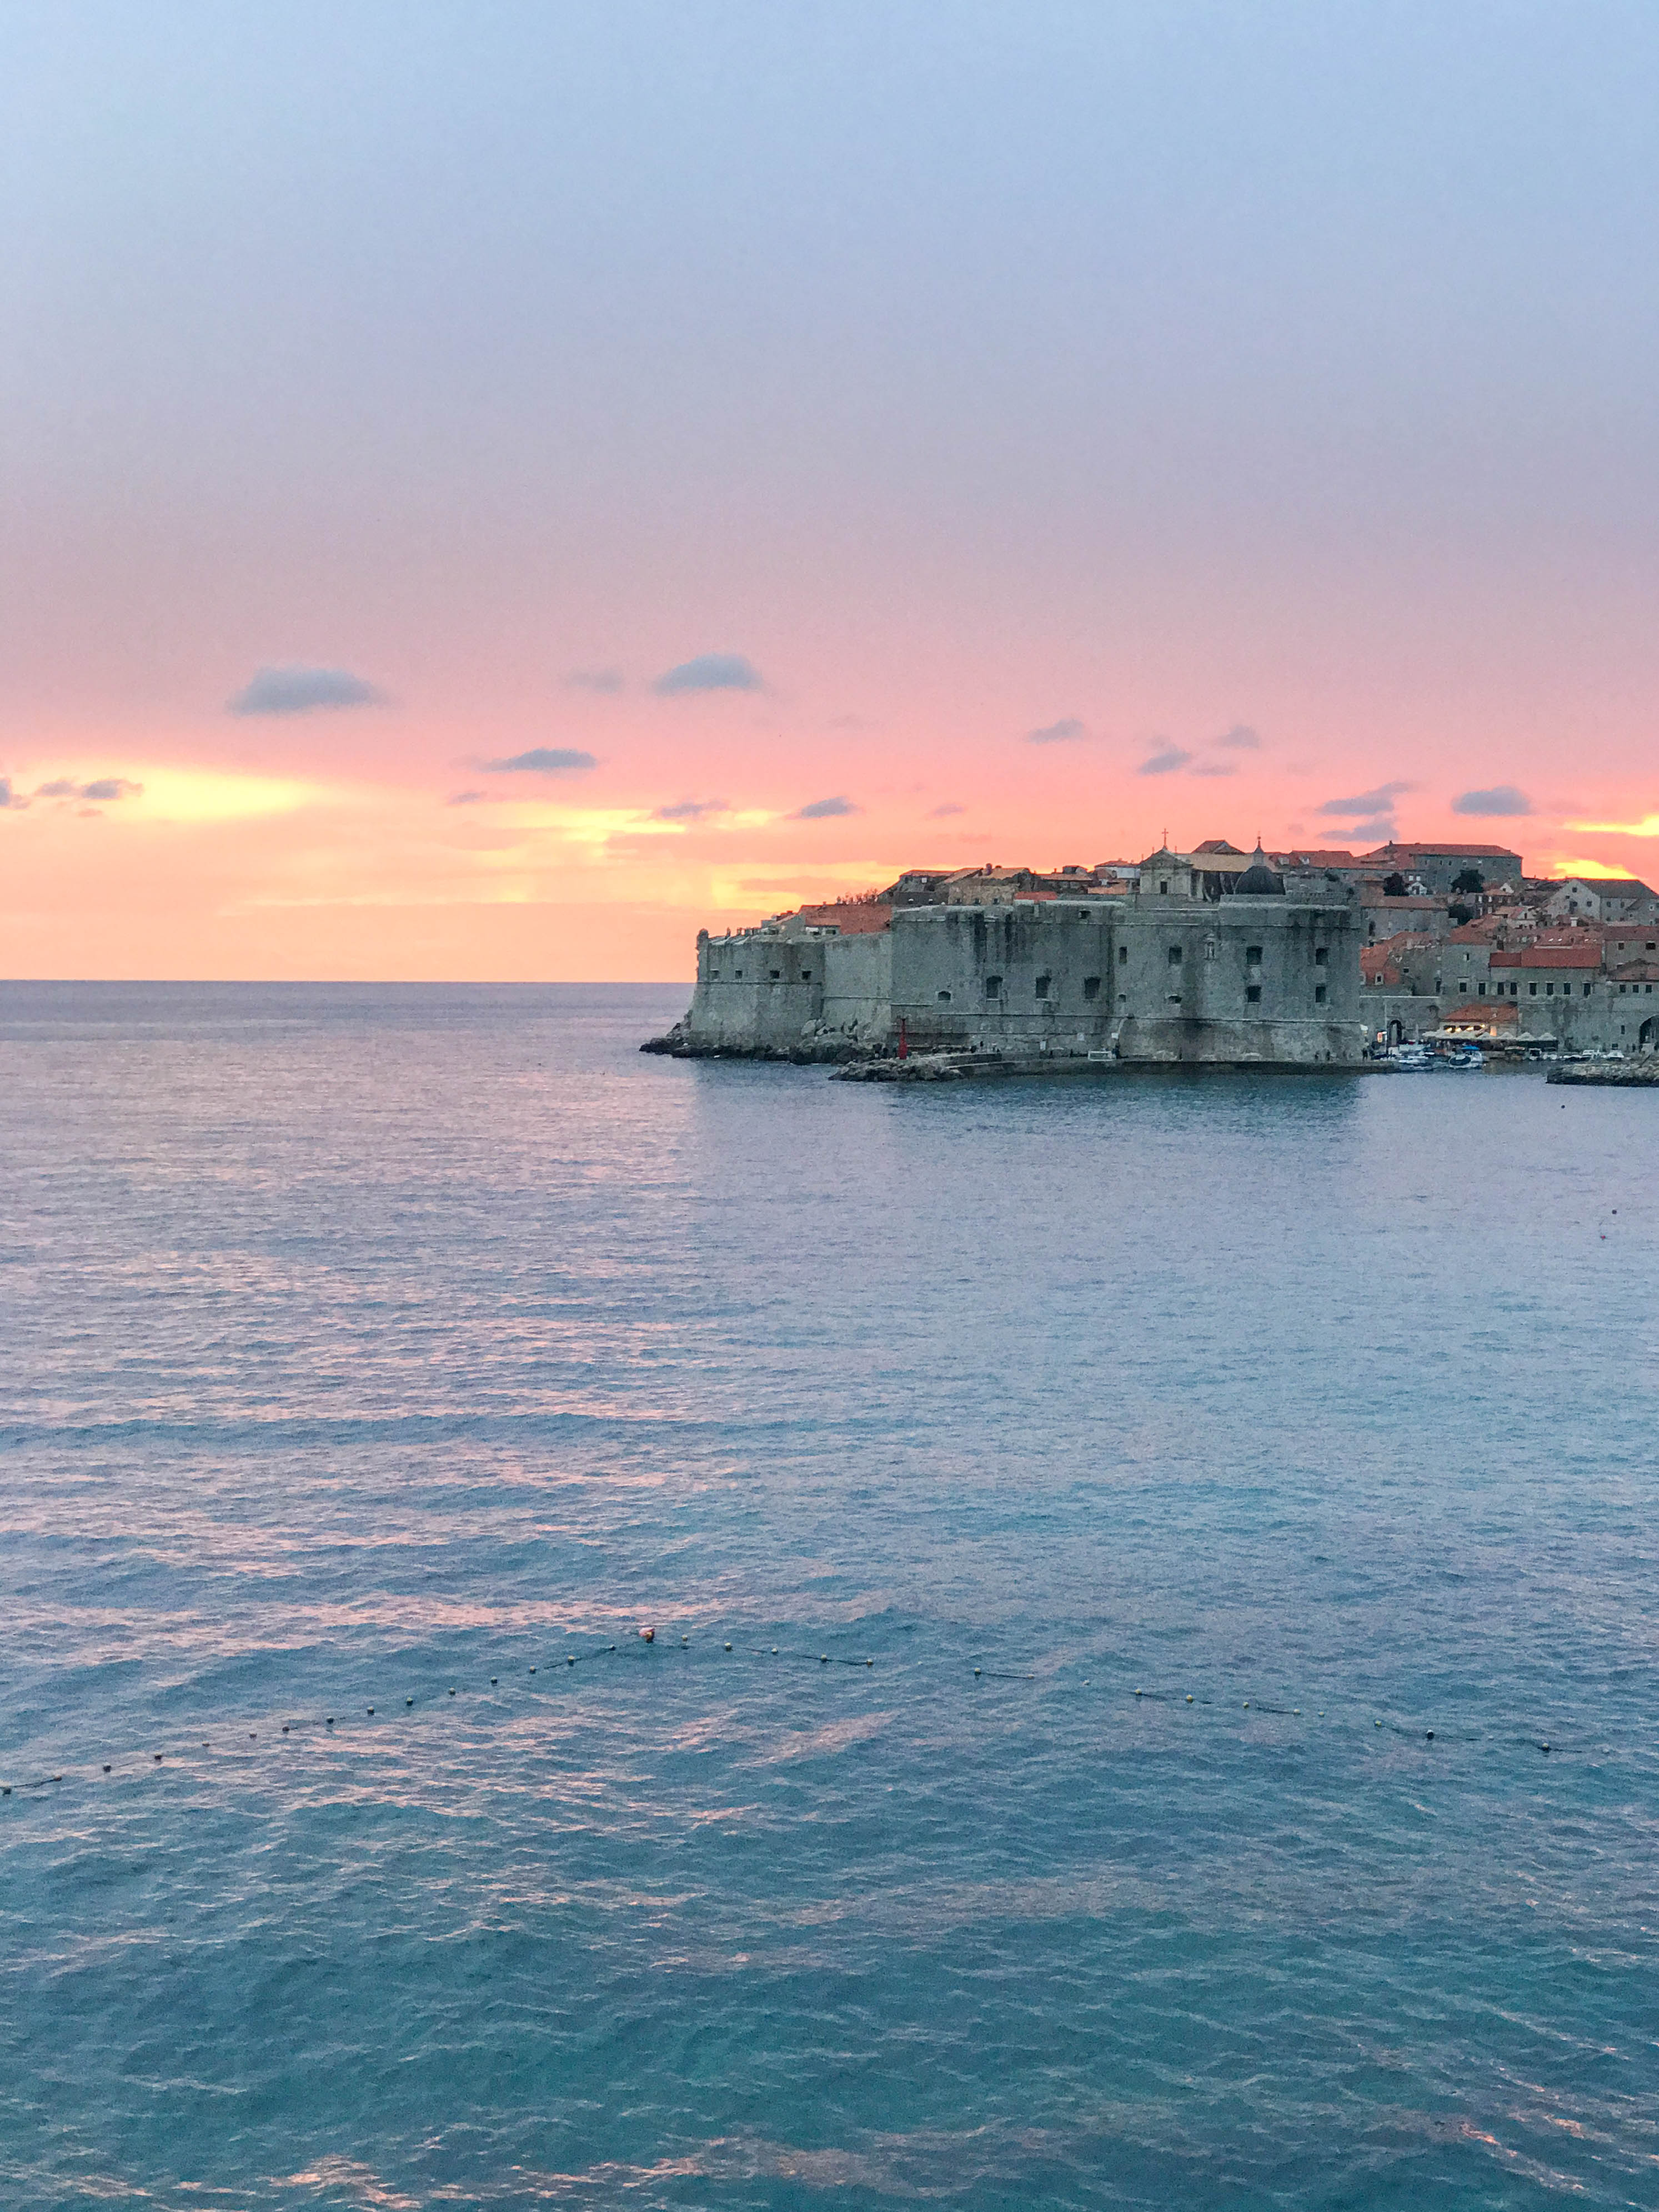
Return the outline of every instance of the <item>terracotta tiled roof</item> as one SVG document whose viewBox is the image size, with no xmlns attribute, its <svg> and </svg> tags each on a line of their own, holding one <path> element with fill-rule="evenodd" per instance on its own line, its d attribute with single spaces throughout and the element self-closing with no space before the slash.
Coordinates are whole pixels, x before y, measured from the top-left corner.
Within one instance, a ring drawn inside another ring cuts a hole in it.
<svg viewBox="0 0 1659 2212">
<path fill-rule="evenodd" d="M 879 933 L 890 927 L 893 908 L 887 902 L 844 902 L 801 907 L 799 913 L 801 920 L 810 926 L 835 926 L 842 935 Z"/>
<path fill-rule="evenodd" d="M 1367 862 L 1378 862 L 1393 856 L 1413 857 L 1490 859 L 1517 860 L 1522 857 L 1510 849 L 1495 845 L 1453 842 L 1395 842 L 1387 844 L 1364 856 Z"/>
<path fill-rule="evenodd" d="M 1494 950 L 1490 964 L 1492 969 L 1543 969 L 1581 970 L 1598 970 L 1601 964 L 1600 943 L 1592 942 L 1581 945 L 1534 945 Z"/>
</svg>

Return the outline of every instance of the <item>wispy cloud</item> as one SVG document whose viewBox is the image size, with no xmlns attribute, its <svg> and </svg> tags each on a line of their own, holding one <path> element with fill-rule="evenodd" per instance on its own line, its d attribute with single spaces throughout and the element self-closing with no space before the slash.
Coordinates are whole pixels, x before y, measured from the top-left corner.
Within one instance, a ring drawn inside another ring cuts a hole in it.
<svg viewBox="0 0 1659 2212">
<path fill-rule="evenodd" d="M 465 806 L 485 802 L 491 795 L 477 789 L 465 789 L 452 795 L 445 803 L 450 806 Z"/>
<path fill-rule="evenodd" d="M 378 687 L 344 670 L 296 665 L 259 668 L 244 689 L 228 702 L 228 711 L 239 715 L 281 715 L 388 703 L 386 696 Z"/>
<path fill-rule="evenodd" d="M 1397 824 L 1393 816 L 1384 816 L 1357 822 L 1351 826 L 1348 834 L 1355 844 L 1361 844 L 1368 841 L 1382 843 L 1392 842 L 1396 835 Z"/>
<path fill-rule="evenodd" d="M 37 787 L 33 797 L 61 800 L 74 799 L 97 802 L 111 802 L 143 794 L 143 784 L 125 777 L 103 777 L 83 783 L 73 778 L 55 778 Z"/>
<path fill-rule="evenodd" d="M 531 773 L 552 775 L 590 770 L 598 765 L 595 756 L 580 749 L 535 747 L 514 756 L 483 761 L 478 764 L 487 772 L 500 774 Z"/>
<path fill-rule="evenodd" d="M 616 694 L 623 689 L 624 680 L 622 672 L 613 668 L 571 670 L 562 680 L 568 688 L 603 695 Z"/>
<path fill-rule="evenodd" d="M 670 669 L 655 680 L 653 688 L 659 695 L 666 696 L 724 690 L 757 691 L 763 688 L 760 673 L 744 655 L 716 653 L 700 655 Z"/>
<path fill-rule="evenodd" d="M 801 807 L 790 819 L 808 821 L 852 816 L 861 812 L 861 809 L 845 796 L 834 796 L 811 802 Z"/>
<path fill-rule="evenodd" d="M 1205 762 L 1194 768 L 1192 773 L 1195 777 L 1212 778 L 1233 776 L 1237 771 L 1236 764 L 1231 763 Z"/>
<path fill-rule="evenodd" d="M 27 807 L 29 801 L 26 796 L 15 791 L 9 777 L 0 776 L 0 811 L 22 811 Z"/>
<path fill-rule="evenodd" d="M 708 817 L 724 815 L 731 811 L 728 803 L 722 799 L 694 800 L 687 799 L 660 806 L 653 811 L 653 819 L 667 823 L 699 823 Z"/>
<path fill-rule="evenodd" d="M 1260 734 L 1253 726 L 1240 723 L 1234 726 L 1212 741 L 1218 747 L 1239 750 L 1259 750 L 1262 742 Z"/>
<path fill-rule="evenodd" d="M 1082 740 L 1088 735 L 1085 724 L 1076 717 L 1064 717 L 1049 725 L 1034 729 L 1027 733 L 1025 742 L 1031 744 L 1042 745 Z"/>
<path fill-rule="evenodd" d="M 1405 781 L 1393 781 L 1352 797 L 1334 799 L 1322 804 L 1316 811 L 1324 817 L 1379 817 L 1393 814 L 1397 796 L 1415 789 L 1414 784 Z"/>
<path fill-rule="evenodd" d="M 931 810 L 927 819 L 940 819 L 964 813 L 968 810 L 959 803 L 948 802 L 940 805 Z"/>
<path fill-rule="evenodd" d="M 1522 817 L 1530 815 L 1534 811 L 1530 801 L 1524 793 L 1513 785 L 1504 785 L 1488 788 L 1467 791 L 1453 799 L 1451 811 L 1457 815 L 1474 817 Z"/>
<path fill-rule="evenodd" d="M 1179 771 L 1190 764 L 1194 757 L 1192 751 L 1170 744 L 1166 744 L 1139 763 L 1137 773 L 1147 776 L 1165 775 Z"/>
</svg>

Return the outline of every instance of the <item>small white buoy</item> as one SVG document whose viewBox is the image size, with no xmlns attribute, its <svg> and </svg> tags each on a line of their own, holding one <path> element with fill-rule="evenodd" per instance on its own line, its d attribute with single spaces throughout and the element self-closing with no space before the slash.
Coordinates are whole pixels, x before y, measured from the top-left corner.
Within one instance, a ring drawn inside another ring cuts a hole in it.
<svg viewBox="0 0 1659 2212">
<path fill-rule="evenodd" d="M 639 1631 L 640 1638 L 649 1644 L 654 1642 L 654 1627 L 645 1627 Z"/>
<path fill-rule="evenodd" d="M 873 1668 L 873 1657 L 866 1657 L 866 1667 Z"/>
<path fill-rule="evenodd" d="M 828 1655 L 821 1655 L 821 1663 L 825 1664 L 829 1663 L 829 1658 Z"/>
<path fill-rule="evenodd" d="M 412 1697 L 406 1697 L 405 1702 L 406 1707 L 412 1706 L 414 1700 Z"/>
<path fill-rule="evenodd" d="M 975 1667 L 974 1670 L 975 1676 L 977 1678 L 981 1676 L 982 1671 L 981 1668 Z"/>
<path fill-rule="evenodd" d="M 732 1644 L 729 1642 L 725 1644 L 724 1648 L 726 1651 L 731 1652 L 732 1649 Z"/>
<path fill-rule="evenodd" d="M 1190 1705 L 1194 1702 L 1194 1697 L 1192 1693 L 1188 1693 L 1186 1698 L 1186 1702 Z"/>
<path fill-rule="evenodd" d="M 456 1689 L 452 1686 L 447 1693 L 453 1698 L 457 1693 Z"/>
<path fill-rule="evenodd" d="M 1138 1698 L 1143 1696 L 1144 1692 L 1140 1688 L 1136 1688 L 1133 1693 Z"/>
</svg>

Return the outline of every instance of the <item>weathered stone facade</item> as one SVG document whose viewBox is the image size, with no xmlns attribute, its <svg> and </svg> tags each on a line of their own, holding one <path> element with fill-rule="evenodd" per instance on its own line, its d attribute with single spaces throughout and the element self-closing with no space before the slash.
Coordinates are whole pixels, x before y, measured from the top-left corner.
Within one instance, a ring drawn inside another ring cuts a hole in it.
<svg viewBox="0 0 1659 2212">
<path fill-rule="evenodd" d="M 842 937 L 795 916 L 723 937 L 700 936 L 695 1000 L 672 1043 L 688 1053 L 772 1054 L 825 1059 L 906 1047 L 1054 1060 L 1108 1054 L 1127 1061 L 1320 1066 L 1358 1064 L 1367 1042 L 1358 957 L 1364 932 L 1357 891 L 1337 882 L 1286 894 L 1266 870 L 1226 890 L 1181 856 L 1160 854 L 1141 867 L 1139 883 L 1123 895 L 1018 900 L 993 906 L 926 905 L 894 911 L 889 929 Z"/>
</svg>

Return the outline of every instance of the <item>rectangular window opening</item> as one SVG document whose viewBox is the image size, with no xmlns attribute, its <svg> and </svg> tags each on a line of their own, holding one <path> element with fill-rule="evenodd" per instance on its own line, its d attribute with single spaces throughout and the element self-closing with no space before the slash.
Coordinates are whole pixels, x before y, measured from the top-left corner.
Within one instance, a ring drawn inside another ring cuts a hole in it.
<svg viewBox="0 0 1659 2212">
<path fill-rule="evenodd" d="M 1261 997 L 1261 988 L 1259 983 L 1246 986 L 1245 995 L 1247 1003 L 1254 1005 L 1260 1003 Z"/>
<path fill-rule="evenodd" d="M 998 975 L 987 975 L 984 983 L 984 992 L 987 999 L 993 1000 L 999 998 L 1001 991 L 1002 979 Z"/>
<path fill-rule="evenodd" d="M 1097 975 L 1085 977 L 1083 983 L 1083 994 L 1085 1000 L 1092 1000 L 1098 997 L 1101 987 L 1101 978 Z"/>
<path fill-rule="evenodd" d="M 1258 945 L 1246 947 L 1246 967 L 1257 968 L 1261 965 L 1263 955 L 1263 948 Z"/>
<path fill-rule="evenodd" d="M 1046 974 L 1035 978 L 1035 995 L 1037 1000 L 1043 1000 L 1048 998 L 1050 990 L 1051 978 Z"/>
</svg>

